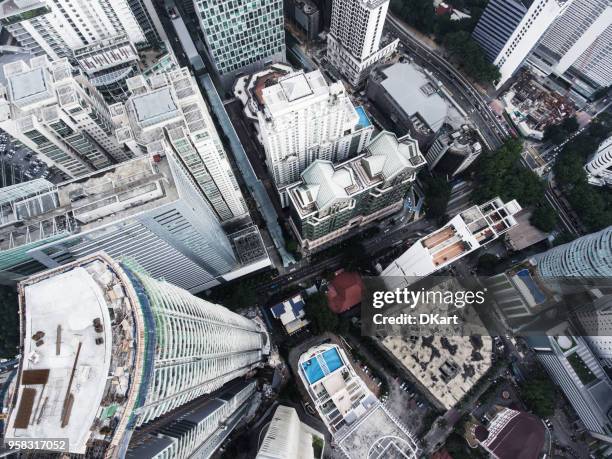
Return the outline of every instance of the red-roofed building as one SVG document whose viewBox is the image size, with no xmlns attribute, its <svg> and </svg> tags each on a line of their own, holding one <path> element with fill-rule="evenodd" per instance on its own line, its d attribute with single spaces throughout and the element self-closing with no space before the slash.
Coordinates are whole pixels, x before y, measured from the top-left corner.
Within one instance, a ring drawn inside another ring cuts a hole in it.
<svg viewBox="0 0 612 459">
<path fill-rule="evenodd" d="M 330 283 L 328 287 L 327 296 L 328 304 L 330 309 L 337 314 L 347 311 L 361 302 L 364 289 L 362 280 L 359 273 L 342 271 L 336 273 L 335 277 Z"/>
<path fill-rule="evenodd" d="M 436 9 L 435 11 L 436 15 L 441 16 L 445 14 L 451 14 L 453 11 L 453 7 L 445 3 L 441 3 Z"/>
</svg>

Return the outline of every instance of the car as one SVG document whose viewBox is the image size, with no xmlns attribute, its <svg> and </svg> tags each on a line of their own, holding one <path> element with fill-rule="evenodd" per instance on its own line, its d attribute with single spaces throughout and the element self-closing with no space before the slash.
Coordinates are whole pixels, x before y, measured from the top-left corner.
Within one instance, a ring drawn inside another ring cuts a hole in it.
<svg viewBox="0 0 612 459">
<path fill-rule="evenodd" d="M 417 402 L 417 407 L 422 408 L 424 407 L 424 403 L 422 401 L 418 401 L 420 402 Z"/>
</svg>

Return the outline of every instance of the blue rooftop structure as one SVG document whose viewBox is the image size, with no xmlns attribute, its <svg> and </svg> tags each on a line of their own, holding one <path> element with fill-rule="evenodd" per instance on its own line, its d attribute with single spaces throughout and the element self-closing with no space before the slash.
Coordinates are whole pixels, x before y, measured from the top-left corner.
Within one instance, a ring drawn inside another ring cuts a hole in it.
<svg viewBox="0 0 612 459">
<path fill-rule="evenodd" d="M 359 125 L 361 128 L 365 128 L 371 125 L 371 123 L 366 113 L 364 108 L 361 106 L 356 107 L 356 109 L 359 116 Z"/>
<path fill-rule="evenodd" d="M 344 365 L 340 356 L 336 348 L 333 348 L 316 355 L 302 364 L 302 368 L 308 380 L 311 385 Z"/>
<path fill-rule="evenodd" d="M 305 315 L 304 308 L 305 304 L 302 296 L 298 294 L 293 297 L 271 307 L 270 309 L 273 317 L 280 320 L 285 328 L 288 334 L 293 334 L 310 323 L 304 319 Z"/>
</svg>

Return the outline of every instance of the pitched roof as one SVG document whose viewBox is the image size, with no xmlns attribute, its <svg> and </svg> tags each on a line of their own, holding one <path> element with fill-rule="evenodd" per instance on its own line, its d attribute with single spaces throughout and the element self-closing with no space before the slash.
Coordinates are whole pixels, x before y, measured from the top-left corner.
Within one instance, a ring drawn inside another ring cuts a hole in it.
<svg viewBox="0 0 612 459">
<path fill-rule="evenodd" d="M 336 200 L 349 197 L 348 189 L 357 183 L 356 182 L 352 172 L 348 167 L 341 167 L 336 170 L 330 161 L 316 160 L 303 172 L 302 177 L 305 184 L 302 186 L 309 191 L 317 205 L 319 209 L 325 208 Z"/>
<path fill-rule="evenodd" d="M 359 274 L 354 272 L 349 272 L 343 271 L 335 276 L 329 285 L 327 294 L 328 304 L 331 310 L 338 314 L 348 310 L 361 302 L 364 288 L 363 283 Z"/>
</svg>

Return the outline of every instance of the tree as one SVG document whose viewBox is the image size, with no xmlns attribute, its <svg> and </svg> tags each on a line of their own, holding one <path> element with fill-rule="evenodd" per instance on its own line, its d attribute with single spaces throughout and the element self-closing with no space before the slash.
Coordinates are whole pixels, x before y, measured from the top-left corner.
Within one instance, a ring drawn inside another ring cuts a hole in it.
<svg viewBox="0 0 612 459">
<path fill-rule="evenodd" d="M 579 126 L 577 119 L 574 117 L 564 119 L 560 124 L 549 125 L 544 132 L 543 140 L 558 145 L 564 141 L 573 133 L 578 130 Z"/>
<path fill-rule="evenodd" d="M 330 310 L 327 303 L 327 299 L 324 293 L 319 292 L 307 297 L 305 304 L 305 309 L 306 315 L 311 324 L 311 329 L 314 334 L 321 334 L 327 331 L 334 332 L 338 326 L 338 318 L 336 314 Z"/>
<path fill-rule="evenodd" d="M 0 286 L 0 312 L 2 319 L 0 322 L 0 357 L 5 358 L 12 358 L 18 354 L 19 336 L 18 302 L 16 293 L 13 288 L 5 286 Z"/>
<path fill-rule="evenodd" d="M 555 228 L 557 221 L 557 215 L 553 208 L 547 204 L 536 207 L 531 216 L 530 223 L 539 229 L 545 232 L 551 232 Z"/>
<path fill-rule="evenodd" d="M 545 373 L 539 371 L 524 382 L 521 388 L 521 398 L 530 409 L 535 414 L 541 418 L 545 418 L 551 416 L 554 412 L 557 396 L 557 387 Z"/>
<path fill-rule="evenodd" d="M 447 34 L 444 40 L 444 45 L 456 63 L 470 76 L 475 79 L 483 82 L 490 83 L 497 81 L 501 76 L 498 68 L 487 61 L 484 51 L 477 42 L 472 39 L 469 32 L 465 31 L 460 31 Z"/>
<path fill-rule="evenodd" d="M 479 257 L 478 262 L 478 269 L 482 271 L 483 273 L 488 275 L 492 275 L 496 267 L 499 263 L 500 259 L 495 254 L 485 253 Z"/>
<path fill-rule="evenodd" d="M 447 206 L 451 192 L 451 186 L 444 178 L 436 176 L 427 175 L 426 174 L 422 180 L 425 194 L 425 206 L 427 214 L 430 218 L 439 219 L 445 216 Z"/>
</svg>

